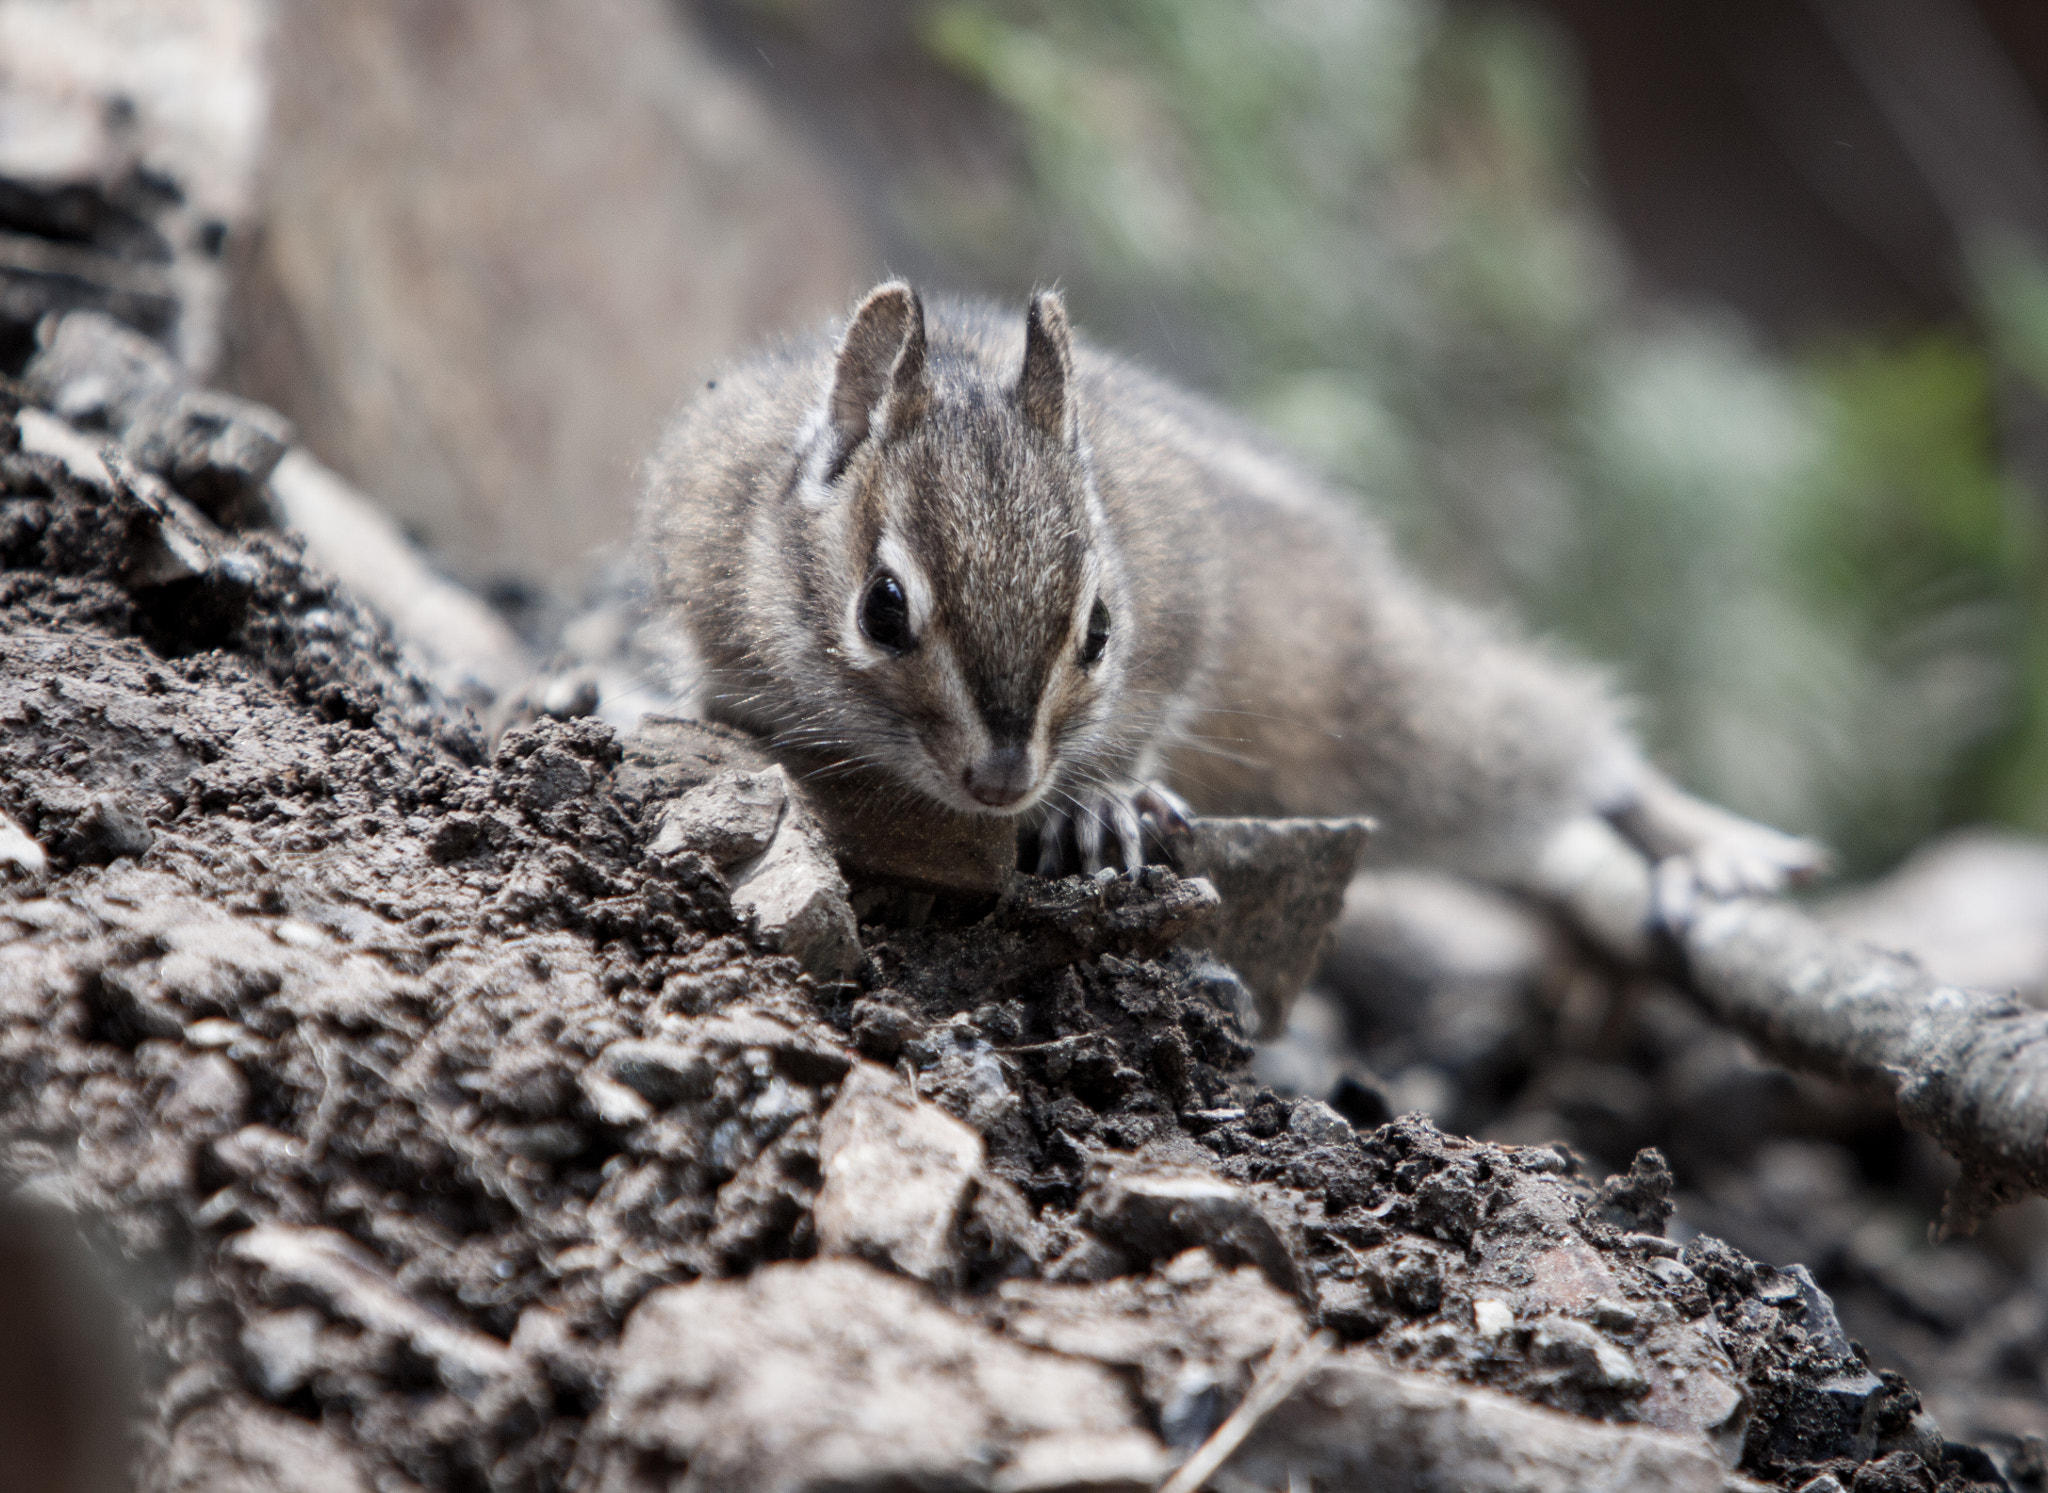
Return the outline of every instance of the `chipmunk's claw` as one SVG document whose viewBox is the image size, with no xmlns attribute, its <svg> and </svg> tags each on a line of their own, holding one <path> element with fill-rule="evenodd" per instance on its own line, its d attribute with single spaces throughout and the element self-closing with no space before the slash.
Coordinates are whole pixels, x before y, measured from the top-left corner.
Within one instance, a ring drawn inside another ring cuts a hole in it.
<svg viewBox="0 0 2048 1493">
<path fill-rule="evenodd" d="M 1184 800 L 1159 784 L 1146 782 L 1115 790 L 1095 790 L 1050 813 L 1037 830 L 1036 873 L 1049 878 L 1076 872 L 1090 876 L 1107 867 L 1129 876 L 1158 854 L 1148 856 L 1148 849 L 1163 852 L 1170 842 L 1187 833 L 1193 813 Z"/>
</svg>

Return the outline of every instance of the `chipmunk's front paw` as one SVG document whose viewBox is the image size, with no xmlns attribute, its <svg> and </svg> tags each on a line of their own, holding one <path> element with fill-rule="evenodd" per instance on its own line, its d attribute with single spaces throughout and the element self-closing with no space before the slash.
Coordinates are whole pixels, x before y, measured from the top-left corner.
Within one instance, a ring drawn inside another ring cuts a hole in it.
<svg viewBox="0 0 2048 1493">
<path fill-rule="evenodd" d="M 1140 783 L 1113 790 L 1096 789 L 1083 792 L 1050 813 L 1037 829 L 1035 867 L 1038 876 L 1055 877 L 1071 873 L 1092 874 L 1108 866 L 1130 875 L 1146 863 L 1148 846 L 1159 847 L 1187 831 L 1192 809 L 1177 795 L 1156 783 Z"/>
<path fill-rule="evenodd" d="M 1729 814 L 1710 835 L 1686 850 L 1661 857 L 1654 866 L 1654 912 L 1661 924 L 1675 930 L 1688 926 L 1704 901 L 1777 894 L 1826 870 L 1829 857 L 1820 844 Z"/>
</svg>

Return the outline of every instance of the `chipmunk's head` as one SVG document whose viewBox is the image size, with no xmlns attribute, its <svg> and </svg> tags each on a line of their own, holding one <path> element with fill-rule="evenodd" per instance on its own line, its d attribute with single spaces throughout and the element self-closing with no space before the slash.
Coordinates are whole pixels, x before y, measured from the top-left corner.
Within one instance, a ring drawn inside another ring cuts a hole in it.
<svg viewBox="0 0 2048 1493">
<path fill-rule="evenodd" d="M 1033 297 L 1017 359 L 1014 328 L 1001 337 L 968 330 L 928 340 L 923 304 L 910 286 L 894 281 L 872 291 L 858 306 L 838 343 L 825 401 L 809 431 L 796 497 L 810 550 L 801 634 L 816 652 L 797 672 L 815 697 L 798 701 L 788 744 L 882 767 L 909 787 L 965 813 L 1021 814 L 1099 769 L 1131 647 L 1121 565 L 1091 477 L 1067 316 L 1057 293 Z"/>
</svg>

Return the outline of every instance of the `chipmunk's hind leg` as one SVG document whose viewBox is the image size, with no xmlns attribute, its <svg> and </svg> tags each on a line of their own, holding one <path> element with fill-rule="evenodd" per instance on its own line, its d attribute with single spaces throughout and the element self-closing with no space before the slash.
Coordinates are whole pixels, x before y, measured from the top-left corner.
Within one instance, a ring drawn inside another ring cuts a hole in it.
<svg viewBox="0 0 2048 1493">
<path fill-rule="evenodd" d="M 1702 901 L 1778 893 L 1827 869 L 1829 859 L 1825 848 L 1810 839 L 1790 835 L 1738 815 L 1685 792 L 1656 771 L 1644 767 L 1627 801 L 1606 811 L 1608 819 L 1654 863 L 1655 914 L 1667 927 L 1684 928 Z"/>
</svg>

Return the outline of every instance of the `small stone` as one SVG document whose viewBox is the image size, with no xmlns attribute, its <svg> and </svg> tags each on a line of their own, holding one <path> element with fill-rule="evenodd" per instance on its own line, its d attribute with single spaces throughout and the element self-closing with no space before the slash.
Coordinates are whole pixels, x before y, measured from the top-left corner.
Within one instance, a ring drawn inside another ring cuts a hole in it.
<svg viewBox="0 0 2048 1493">
<path fill-rule="evenodd" d="M 1304 1297 L 1308 1278 L 1295 1248 L 1249 1192 L 1211 1173 L 1113 1168 L 1082 1197 L 1079 1210 L 1092 1229 L 1143 1260 L 1166 1259 L 1189 1248 L 1206 1247 L 1223 1265 L 1256 1264 L 1281 1291 Z"/>
<path fill-rule="evenodd" d="M 855 1040 L 863 1054 L 880 1063 L 893 1063 L 906 1043 L 921 1030 L 922 1025 L 914 1016 L 898 1007 L 878 1000 L 865 998 L 856 1002 L 853 1009 L 853 1028 Z"/>
<path fill-rule="evenodd" d="M 1370 819 L 1299 819 L 1198 818 L 1175 848 L 1174 868 L 1186 877 L 1206 879 L 1222 898 L 1223 912 L 1199 942 L 1241 975 L 1256 997 L 1262 1039 L 1273 1040 L 1285 1031 L 1289 1006 L 1316 970 L 1328 948 L 1346 890 L 1374 826 Z"/>
<path fill-rule="evenodd" d="M 794 958 L 820 983 L 837 984 L 857 970 L 862 955 L 846 882 L 818 831 L 803 814 L 785 813 L 768 848 L 734 875 L 730 888 L 733 911 L 748 920 L 760 941 L 774 951 Z"/>
<path fill-rule="evenodd" d="M 1295 1102 L 1289 1121 L 1289 1131 L 1317 1144 L 1337 1144 L 1351 1139 L 1354 1133 L 1352 1125 L 1329 1104 L 1317 1099 L 1303 1099 Z"/>
<path fill-rule="evenodd" d="M 579 1074 L 579 1086 L 601 1123 L 620 1128 L 629 1128 L 651 1119 L 656 1112 L 654 1106 L 626 1085 L 609 1078 L 592 1065 Z"/>
<path fill-rule="evenodd" d="M 519 795 L 522 806 L 533 812 L 545 812 L 573 797 L 585 795 L 591 791 L 594 781 L 589 767 L 577 757 L 552 744 L 547 744 L 532 752 L 523 765 L 525 780 Z"/>
<path fill-rule="evenodd" d="M 272 936 L 288 947 L 300 949 L 318 949 L 328 945 L 329 939 L 325 931 L 315 924 L 294 918 L 285 918 L 272 926 Z"/>
<path fill-rule="evenodd" d="M 1497 1338 L 1513 1326 L 1514 1314 L 1508 1303 L 1494 1298 L 1478 1298 L 1473 1303 L 1475 1330 L 1482 1338 Z"/>
<path fill-rule="evenodd" d="M 1593 1302 L 1590 1315 L 1595 1325 L 1609 1331 L 1624 1332 L 1633 1329 L 1640 1321 L 1640 1313 L 1625 1301 L 1609 1297 L 1602 1297 Z"/>
<path fill-rule="evenodd" d="M 1652 1258 L 1645 1263 L 1646 1271 L 1668 1286 L 1680 1286 L 1698 1283 L 1698 1277 L 1677 1258 Z"/>
<path fill-rule="evenodd" d="M 1638 1151 L 1628 1172 L 1608 1177 L 1601 1185 L 1593 1202 L 1596 1213 L 1605 1221 L 1623 1229 L 1658 1236 L 1673 1211 L 1673 1177 L 1663 1155 L 1653 1147 Z"/>
<path fill-rule="evenodd" d="M 435 828 L 427 843 L 427 854 L 438 864 L 448 864 L 470 857 L 485 839 L 485 821 L 475 814 L 458 813 L 445 817 Z"/>
<path fill-rule="evenodd" d="M 767 1264 L 742 1280 L 709 1280 L 657 1290 L 633 1310 L 617 1348 L 604 1403 L 589 1420 L 577 1457 L 592 1470 L 590 1485 L 621 1493 L 656 1493 L 683 1483 L 705 1488 L 985 1488 L 998 1493 L 1152 1488 L 1170 1468 L 1165 1450 L 1142 1422 L 1121 1374 L 1101 1364 L 1027 1346 L 942 1306 L 923 1288 L 852 1259 Z"/>
<path fill-rule="evenodd" d="M 256 1316 L 241 1329 L 240 1342 L 257 1389 L 267 1398 L 275 1401 L 287 1399 L 307 1382 L 319 1359 L 319 1335 L 326 1319 L 313 1308 L 299 1308 Z"/>
<path fill-rule="evenodd" d="M 957 1226 L 972 1199 L 985 1159 L 980 1135 L 934 1106 L 914 1099 L 899 1079 L 872 1064 L 861 1064 L 848 1075 L 821 1126 L 818 1149 L 822 1185 L 814 1210 L 820 1253 L 858 1256 L 933 1284 L 954 1284 L 965 1267 Z"/>
<path fill-rule="evenodd" d="M 228 1048 L 248 1034 L 247 1029 L 239 1023 L 225 1018 L 209 1017 L 188 1024 L 184 1030 L 184 1038 L 189 1045 L 204 1049 Z"/>
<path fill-rule="evenodd" d="M 269 518 L 259 499 L 262 486 L 289 450 L 295 435 L 289 422 L 268 407 L 213 390 L 185 389 L 143 400 L 123 435 L 123 443 L 138 462 L 161 475 L 210 517 L 231 527 L 243 527 Z"/>
<path fill-rule="evenodd" d="M 1530 1344 L 1531 1359 L 1568 1367 L 1581 1382 L 1630 1398 L 1647 1392 L 1650 1386 L 1630 1355 L 1586 1324 L 1559 1316 L 1540 1319 Z"/>
<path fill-rule="evenodd" d="M 547 682 L 540 694 L 538 707 L 543 714 L 559 720 L 567 720 L 591 715 L 597 712 L 601 698 L 601 690 L 596 678 L 586 673 L 570 673 L 557 676 Z"/>
<path fill-rule="evenodd" d="M 1896 1451 L 1866 1463 L 1857 1469 L 1849 1493 L 1936 1493 L 1938 1479 L 1918 1456 L 1908 1451 Z"/>
<path fill-rule="evenodd" d="M 1682 1252 L 1682 1246 L 1678 1241 L 1667 1238 L 1659 1234 L 1629 1233 L 1623 1236 L 1622 1244 L 1640 1250 L 1653 1257 L 1675 1258 Z"/>
<path fill-rule="evenodd" d="M 114 480 L 97 443 L 68 424 L 43 410 L 28 407 L 19 410 L 16 416 L 21 451 L 55 458 L 76 480 L 106 492 L 113 491 Z"/>
<path fill-rule="evenodd" d="M 1596 1299 L 1617 1296 L 1620 1285 L 1598 1251 L 1575 1240 L 1540 1252 L 1529 1261 L 1532 1280 L 1526 1294 L 1525 1309 L 1567 1313 L 1587 1310 Z"/>
<path fill-rule="evenodd" d="M 506 1151 L 532 1160 L 554 1162 L 579 1156 L 588 1146 L 588 1138 L 582 1128 L 568 1122 L 546 1121 L 528 1125 L 504 1126 L 495 1133 L 495 1138 Z"/>
<path fill-rule="evenodd" d="M 668 855 L 687 850 L 703 855 L 721 870 L 755 858 L 770 849 L 788 803 L 787 779 L 779 769 L 763 772 L 731 771 L 688 791 L 665 808 L 658 833 L 649 848 L 655 855 Z"/>
<path fill-rule="evenodd" d="M 207 1052 L 186 1062 L 178 1069 L 160 1114 L 167 1127 L 193 1126 L 220 1133 L 239 1123 L 250 1101 L 249 1085 L 238 1066 L 221 1052 Z"/>
<path fill-rule="evenodd" d="M 1123 1250 L 1091 1235 L 1074 1244 L 1047 1265 L 1042 1277 L 1047 1281 L 1066 1284 L 1092 1284 L 1114 1279 L 1132 1273 L 1138 1264 Z"/>
<path fill-rule="evenodd" d="M 1350 1342 L 1376 1337 L 1394 1321 L 1393 1315 L 1368 1287 L 1356 1281 L 1326 1280 L 1318 1283 L 1316 1317 L 1319 1324 L 1336 1332 Z"/>
<path fill-rule="evenodd" d="M 1175 1380 L 1170 1397 L 1162 1404 L 1159 1414 L 1160 1429 L 1169 1445 L 1182 1450 L 1192 1450 L 1206 1440 L 1220 1422 L 1223 1412 L 1223 1394 L 1214 1372 L 1204 1364 L 1189 1364 Z"/>
<path fill-rule="evenodd" d="M 707 1096 L 718 1072 L 711 1056 L 699 1045 L 653 1040 L 626 1040 L 607 1045 L 593 1066 L 599 1075 L 625 1087 L 654 1108 L 663 1110 L 677 1103 Z"/>
</svg>

